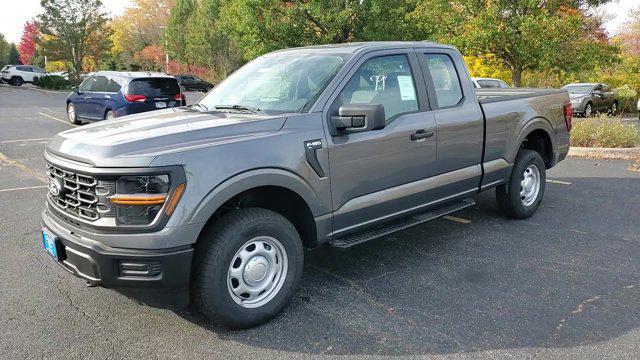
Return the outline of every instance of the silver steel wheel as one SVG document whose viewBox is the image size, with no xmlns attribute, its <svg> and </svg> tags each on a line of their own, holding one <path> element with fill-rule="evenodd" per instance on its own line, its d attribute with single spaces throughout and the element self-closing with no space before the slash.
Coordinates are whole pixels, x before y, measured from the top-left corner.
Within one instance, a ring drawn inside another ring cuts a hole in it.
<svg viewBox="0 0 640 360">
<path fill-rule="evenodd" d="M 73 104 L 69 104 L 67 108 L 68 117 L 71 122 L 73 122 L 76 120 L 75 115 L 75 108 Z"/>
<path fill-rule="evenodd" d="M 591 117 L 592 113 L 592 106 L 591 104 L 587 104 L 586 108 L 585 109 L 585 117 Z"/>
<path fill-rule="evenodd" d="M 522 202 L 525 206 L 531 206 L 536 200 L 540 191 L 541 179 L 540 171 L 536 165 L 531 165 L 526 168 L 523 174 L 520 186 L 520 198 Z"/>
<path fill-rule="evenodd" d="M 611 111 L 611 115 L 615 115 L 617 111 L 617 106 L 615 102 L 612 104 Z"/>
<path fill-rule="evenodd" d="M 110 120 L 115 118 L 115 116 L 112 112 L 108 112 L 105 118 L 106 120 Z"/>
<path fill-rule="evenodd" d="M 266 304 L 276 296 L 282 287 L 287 275 L 288 261 L 286 250 L 280 241 L 270 236 L 259 236 L 248 241 L 236 252 L 229 265 L 227 280 L 228 290 L 234 301 L 241 306 L 247 308 L 257 308 Z"/>
</svg>

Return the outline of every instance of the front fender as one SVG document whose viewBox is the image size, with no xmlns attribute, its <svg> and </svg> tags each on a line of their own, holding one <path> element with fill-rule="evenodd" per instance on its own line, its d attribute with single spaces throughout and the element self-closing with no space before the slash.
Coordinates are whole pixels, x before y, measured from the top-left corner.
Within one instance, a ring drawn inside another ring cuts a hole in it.
<svg viewBox="0 0 640 360">
<path fill-rule="evenodd" d="M 314 217 L 328 213 L 330 209 L 326 208 L 316 192 L 313 189 L 304 179 L 293 172 L 277 168 L 262 168 L 247 171 L 231 177 L 213 188 L 203 199 L 197 207 L 190 220 L 190 223 L 206 222 L 215 211 L 224 203 L 235 196 L 247 190 L 258 187 L 265 186 L 277 186 L 286 188 L 298 194 L 308 205 Z"/>
</svg>

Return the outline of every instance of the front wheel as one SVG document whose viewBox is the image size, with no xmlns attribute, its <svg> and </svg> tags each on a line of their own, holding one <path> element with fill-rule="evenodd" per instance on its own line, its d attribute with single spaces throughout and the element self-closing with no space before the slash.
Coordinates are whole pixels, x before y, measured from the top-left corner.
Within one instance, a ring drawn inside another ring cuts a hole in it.
<svg viewBox="0 0 640 360">
<path fill-rule="evenodd" d="M 591 117 L 593 112 L 592 104 L 590 103 L 588 103 L 585 108 L 584 115 L 585 118 Z"/>
<path fill-rule="evenodd" d="M 545 190 L 546 174 L 544 161 L 538 152 L 527 149 L 520 149 L 517 156 L 509 181 L 505 184 L 501 185 L 496 188 L 496 197 L 500 210 L 508 216 L 517 219 L 524 219 L 533 215 L 541 203 Z"/>
<path fill-rule="evenodd" d="M 69 103 L 67 106 L 67 114 L 69 123 L 76 125 L 80 123 L 77 117 L 76 110 L 75 112 L 75 107 L 73 103 Z"/>
<path fill-rule="evenodd" d="M 611 116 L 615 116 L 617 112 L 617 103 L 615 102 L 613 102 L 611 106 L 610 111 Z"/>
<path fill-rule="evenodd" d="M 284 217 L 274 212 L 258 208 L 247 208 L 231 211 L 210 226 L 196 245 L 192 278 L 192 298 L 198 310 L 211 320 L 235 328 L 246 328 L 265 322 L 279 313 L 290 301 L 299 285 L 303 266 L 303 250 L 301 240 L 294 226 Z"/>
</svg>

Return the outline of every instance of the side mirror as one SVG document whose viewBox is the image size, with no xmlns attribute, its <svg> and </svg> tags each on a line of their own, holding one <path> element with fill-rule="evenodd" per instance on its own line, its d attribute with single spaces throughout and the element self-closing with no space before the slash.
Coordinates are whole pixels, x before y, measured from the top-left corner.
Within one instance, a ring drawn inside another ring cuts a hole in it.
<svg viewBox="0 0 640 360">
<path fill-rule="evenodd" d="M 349 133 L 383 129 L 386 126 L 384 106 L 380 104 L 352 104 L 339 107 L 339 116 L 332 116 L 331 120 L 335 128 L 342 133 Z"/>
</svg>

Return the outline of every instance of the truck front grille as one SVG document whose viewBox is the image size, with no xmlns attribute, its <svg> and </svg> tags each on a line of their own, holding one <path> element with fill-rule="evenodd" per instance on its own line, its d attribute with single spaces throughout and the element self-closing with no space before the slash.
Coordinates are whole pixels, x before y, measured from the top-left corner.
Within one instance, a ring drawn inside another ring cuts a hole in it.
<svg viewBox="0 0 640 360">
<path fill-rule="evenodd" d="M 46 163 L 47 174 L 50 181 L 58 181 L 58 184 L 62 185 L 58 195 L 54 195 L 51 190 L 47 194 L 49 201 L 59 209 L 68 214 L 84 220 L 93 221 L 97 220 L 102 216 L 114 216 L 114 211 L 108 202 L 107 197 L 113 194 L 115 189 L 115 183 L 112 181 L 101 181 L 87 174 L 82 174 L 63 169 L 49 163 Z"/>
</svg>

